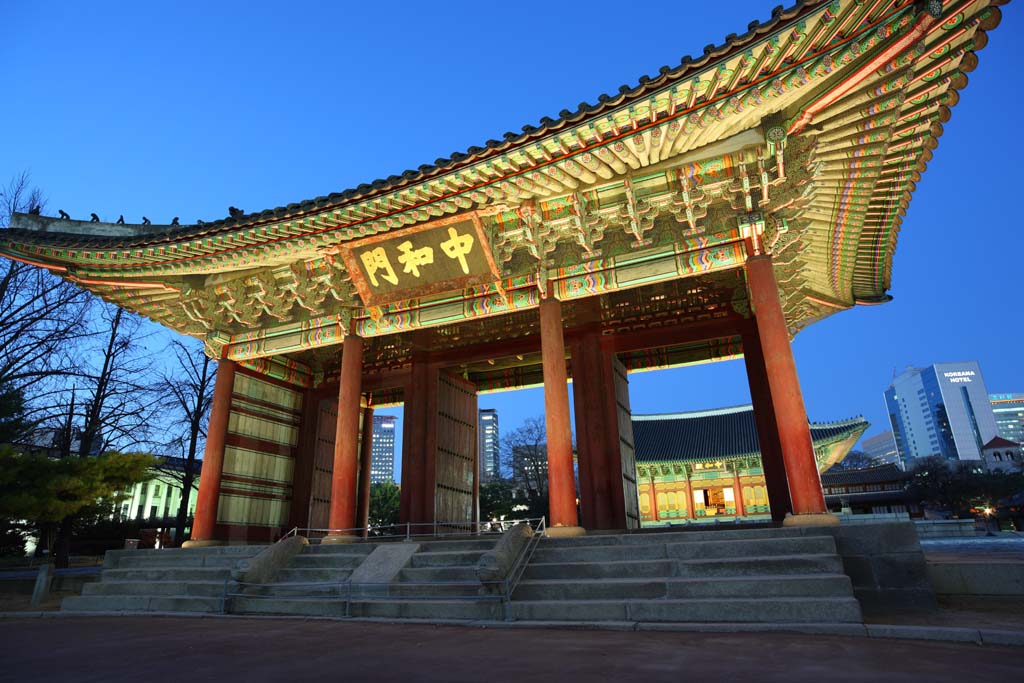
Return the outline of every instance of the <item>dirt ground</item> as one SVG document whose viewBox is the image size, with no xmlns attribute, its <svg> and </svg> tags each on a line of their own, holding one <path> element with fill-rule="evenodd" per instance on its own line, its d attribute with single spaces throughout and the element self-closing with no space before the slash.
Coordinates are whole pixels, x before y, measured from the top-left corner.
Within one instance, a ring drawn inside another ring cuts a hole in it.
<svg viewBox="0 0 1024 683">
<path fill-rule="evenodd" d="M 1024 663 L 1024 649 L 915 641 L 780 634 L 708 634 L 471 628 L 320 621 L 236 619 L 98 617 L 92 618 L 0 619 L 0 681 L 110 681 L 114 680 L 181 681 L 303 681 L 308 680 L 441 681 L 504 682 L 638 681 L 747 680 L 772 681 L 907 681 L 1018 680 Z"/>
</svg>

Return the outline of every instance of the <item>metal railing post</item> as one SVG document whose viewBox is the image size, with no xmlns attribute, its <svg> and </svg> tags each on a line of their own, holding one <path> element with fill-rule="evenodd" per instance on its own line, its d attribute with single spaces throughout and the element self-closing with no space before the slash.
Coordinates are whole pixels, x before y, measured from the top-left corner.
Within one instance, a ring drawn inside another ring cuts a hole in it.
<svg viewBox="0 0 1024 683">
<path fill-rule="evenodd" d="M 411 538 L 411 523 L 407 521 L 406 526 L 406 540 L 410 540 Z"/>
</svg>

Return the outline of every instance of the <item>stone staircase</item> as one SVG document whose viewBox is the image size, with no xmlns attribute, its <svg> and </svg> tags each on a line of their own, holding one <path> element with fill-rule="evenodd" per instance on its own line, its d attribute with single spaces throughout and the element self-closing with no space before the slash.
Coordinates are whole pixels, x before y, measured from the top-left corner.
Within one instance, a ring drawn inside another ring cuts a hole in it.
<svg viewBox="0 0 1024 683">
<path fill-rule="evenodd" d="M 806 529 L 751 529 L 603 535 L 544 540 L 539 546 L 512 598 L 515 619 L 541 621 L 703 622 L 839 623 L 861 621 L 861 611 L 830 535 L 809 535 Z"/>
<path fill-rule="evenodd" d="M 508 615 L 499 593 L 480 587 L 475 570 L 479 558 L 497 542 L 492 538 L 424 541 L 390 584 L 347 586 L 346 581 L 378 544 L 310 545 L 293 558 L 272 583 L 236 589 L 226 606 L 230 613 L 402 619 L 489 621 L 506 619 L 550 622 L 833 623 L 861 621 L 861 611 L 836 550 L 833 537 L 806 529 L 762 529 L 665 532 L 591 536 L 541 540 L 513 595 Z M 143 611 L 221 612 L 223 588 L 235 561 L 255 555 L 263 546 L 122 552 L 109 559 L 101 581 L 86 586 L 82 596 L 67 598 L 62 608 L 71 611 Z"/>
<path fill-rule="evenodd" d="M 260 587 L 257 595 L 234 596 L 228 608 L 232 614 L 276 614 L 314 616 L 378 618 L 458 619 L 501 619 L 501 604 L 498 598 L 480 601 L 481 588 L 474 569 L 480 557 L 496 543 L 496 537 L 477 539 L 424 541 L 392 583 L 383 585 L 304 587 L 295 584 L 292 572 L 302 572 L 307 565 L 328 565 L 344 557 L 346 562 L 361 549 L 365 556 L 374 548 L 375 544 L 341 545 L 311 545 L 293 559 L 289 568 L 281 571 L 277 582 Z M 321 580 L 344 581 L 352 571 L 348 568 L 343 579 L 341 573 Z"/>
<path fill-rule="evenodd" d="M 100 581 L 83 585 L 82 595 L 66 597 L 62 603 L 62 611 L 190 612 L 220 612 L 225 582 L 230 578 L 231 569 L 239 560 L 253 557 L 267 546 L 224 546 L 203 548 L 123 551 L 109 551 Z"/>
</svg>

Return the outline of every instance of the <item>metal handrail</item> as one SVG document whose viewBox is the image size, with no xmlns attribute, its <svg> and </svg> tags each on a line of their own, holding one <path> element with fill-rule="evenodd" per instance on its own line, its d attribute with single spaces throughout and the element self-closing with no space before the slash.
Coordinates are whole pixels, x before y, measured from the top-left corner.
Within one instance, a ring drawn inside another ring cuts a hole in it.
<svg viewBox="0 0 1024 683">
<path fill-rule="evenodd" d="M 504 596 L 503 604 L 506 621 L 514 621 L 511 605 L 512 596 L 541 539 L 546 535 L 546 518 L 542 516 L 539 521 L 537 527 L 527 543 L 522 548 L 504 582 Z"/>
<path fill-rule="evenodd" d="M 332 589 L 334 593 L 345 601 L 345 617 L 350 616 L 350 604 L 355 599 L 362 601 L 380 601 L 397 598 L 408 600 L 425 600 L 436 599 L 437 595 L 394 595 L 392 589 L 406 587 L 464 587 L 478 590 L 474 595 L 446 595 L 443 599 L 484 602 L 502 601 L 506 621 L 514 620 L 511 613 L 511 596 L 519 582 L 540 540 L 546 533 L 546 517 L 533 519 L 503 520 L 502 525 L 537 522 L 534 533 L 517 555 L 509 574 L 503 581 L 440 581 L 356 582 L 350 581 L 263 583 L 225 580 L 221 598 L 221 612 L 228 614 L 231 598 L 240 597 L 260 599 L 278 599 L 281 595 L 244 592 L 243 587 L 272 587 L 276 590 L 298 588 L 317 588 Z M 433 526 L 435 530 L 437 526 L 454 525 L 454 523 L 438 522 L 434 523 L 410 523 L 377 527 L 377 529 L 398 526 L 407 528 L 406 535 L 384 536 L 374 536 L 359 539 L 360 541 L 423 536 L 408 533 L 415 526 Z M 282 539 L 307 531 L 348 532 L 363 531 L 363 528 L 347 529 L 307 529 L 296 527 L 287 532 Z M 326 597 L 324 592 L 308 593 L 288 596 L 293 598 L 312 597 Z M 505 529 L 478 533 L 493 534 L 504 533 Z M 372 594 L 375 589 L 385 589 L 376 595 Z M 487 588 L 497 588 L 490 592 Z"/>
<path fill-rule="evenodd" d="M 286 538 L 297 535 L 341 535 L 355 537 L 357 541 L 366 541 L 399 538 L 411 539 L 418 537 L 438 537 L 468 535 L 480 536 L 501 534 L 516 524 L 523 522 L 530 523 L 538 521 L 538 517 L 521 519 L 474 523 L 463 521 L 408 522 L 395 524 L 335 529 L 329 528 L 293 527 L 280 538 Z M 485 528 L 492 524 L 500 524 L 498 529 Z M 401 533 L 380 533 L 387 530 L 395 530 Z M 430 531 L 419 531 L 424 527 L 428 527 Z"/>
</svg>

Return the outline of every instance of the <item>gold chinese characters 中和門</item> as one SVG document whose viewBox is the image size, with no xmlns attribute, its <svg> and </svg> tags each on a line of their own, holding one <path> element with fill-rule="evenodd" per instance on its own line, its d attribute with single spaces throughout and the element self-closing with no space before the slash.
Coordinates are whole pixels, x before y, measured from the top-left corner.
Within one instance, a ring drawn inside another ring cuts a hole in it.
<svg viewBox="0 0 1024 683">
<path fill-rule="evenodd" d="M 340 252 L 353 276 L 353 281 L 365 305 L 374 306 L 402 299 L 455 290 L 494 281 L 498 278 L 498 271 L 481 226 L 474 214 L 435 222 L 358 241 L 341 247 Z"/>
</svg>

